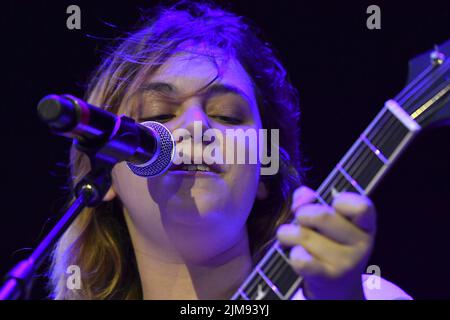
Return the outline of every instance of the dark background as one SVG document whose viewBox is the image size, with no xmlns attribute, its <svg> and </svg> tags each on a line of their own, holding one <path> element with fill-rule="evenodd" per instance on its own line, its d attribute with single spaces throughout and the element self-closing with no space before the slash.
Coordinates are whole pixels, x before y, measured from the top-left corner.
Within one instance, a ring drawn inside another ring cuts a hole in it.
<svg viewBox="0 0 450 320">
<path fill-rule="evenodd" d="M 267 40 L 273 43 L 300 93 L 302 112 L 302 150 L 309 168 L 308 184 L 316 188 L 381 108 L 385 100 L 394 97 L 406 84 L 409 59 L 450 38 L 450 1 L 444 1 L 363 1 L 357 2 L 329 1 L 229 1 L 229 7 L 239 14 L 247 16 L 261 27 Z M 64 201 L 67 172 L 64 168 L 70 141 L 51 135 L 37 117 L 35 110 L 39 99 L 50 93 L 70 93 L 82 98 L 87 78 L 100 61 L 103 49 L 115 38 L 132 29 L 145 9 L 159 1 L 35 1 L 31 3 L 8 1 L 2 3 L 1 22 L 3 63 L 1 75 L 1 168 L 0 271 L 3 275 L 14 263 L 27 256 L 54 222 L 57 210 Z M 394 282 L 417 299 L 450 299 L 450 277 L 448 247 L 450 243 L 450 128 L 442 128 L 424 132 L 408 150 L 372 196 L 379 212 L 377 242 L 370 263 L 380 265 L 382 276 Z M 81 30 L 67 30 L 66 25 L 66 7 L 75 3 L 81 7 Z M 366 25 L 366 7 L 374 3 L 381 7 L 381 30 L 367 30 Z M 42 299 L 45 295 L 42 277 L 34 287 L 33 298 Z"/>
</svg>

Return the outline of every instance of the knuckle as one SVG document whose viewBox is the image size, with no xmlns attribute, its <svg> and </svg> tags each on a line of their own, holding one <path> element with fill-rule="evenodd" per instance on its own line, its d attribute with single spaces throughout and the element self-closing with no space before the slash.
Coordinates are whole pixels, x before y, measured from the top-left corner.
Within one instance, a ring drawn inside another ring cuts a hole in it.
<svg viewBox="0 0 450 320">
<path fill-rule="evenodd" d="M 299 241 L 302 244 L 308 243 L 310 241 L 311 237 L 311 232 L 308 230 L 304 228 L 302 228 L 300 232 Z"/>
<path fill-rule="evenodd" d="M 317 217 L 318 222 L 322 224 L 326 224 L 330 223 L 332 219 L 332 215 L 327 211 L 325 212 L 320 213 Z"/>
</svg>

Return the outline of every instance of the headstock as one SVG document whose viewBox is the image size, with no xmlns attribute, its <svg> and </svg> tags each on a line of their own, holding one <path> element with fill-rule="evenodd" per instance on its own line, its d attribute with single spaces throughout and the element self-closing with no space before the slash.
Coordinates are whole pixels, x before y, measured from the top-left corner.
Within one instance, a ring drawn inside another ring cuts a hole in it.
<svg viewBox="0 0 450 320">
<path fill-rule="evenodd" d="M 417 123 L 423 127 L 441 125 L 450 125 L 450 39 L 444 43 L 427 52 L 412 59 L 409 63 L 409 70 L 408 85 L 394 98 L 411 116 Z"/>
</svg>

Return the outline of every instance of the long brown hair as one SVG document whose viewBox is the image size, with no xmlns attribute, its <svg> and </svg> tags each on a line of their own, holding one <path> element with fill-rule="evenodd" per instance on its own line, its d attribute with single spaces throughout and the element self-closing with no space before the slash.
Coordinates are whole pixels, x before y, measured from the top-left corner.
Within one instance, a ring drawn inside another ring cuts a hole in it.
<svg viewBox="0 0 450 320">
<path fill-rule="evenodd" d="M 211 4 L 184 2 L 171 7 L 159 7 L 145 25 L 125 38 L 105 59 L 91 79 L 86 97 L 89 102 L 115 113 L 132 97 L 144 77 L 150 75 L 178 50 L 179 45 L 187 41 L 195 43 L 205 43 L 212 47 L 221 49 L 235 57 L 242 65 L 252 80 L 264 129 L 279 129 L 280 169 L 276 175 L 261 177 L 268 190 L 268 197 L 264 200 L 256 200 L 247 221 L 250 248 L 256 263 L 273 239 L 277 227 L 290 218 L 290 204 L 292 191 L 299 186 L 302 180 L 299 146 L 299 135 L 298 124 L 299 116 L 297 92 L 289 82 L 286 71 L 268 44 L 262 40 L 257 29 L 245 19 Z M 142 299 L 142 291 L 135 257 L 126 225 L 120 200 L 116 199 L 93 208 L 85 209 L 61 238 L 53 253 L 50 274 L 50 286 L 52 297 L 58 299 Z M 78 181 L 89 169 L 89 162 L 86 156 L 72 148 L 71 163 L 72 181 Z M 80 290 L 71 290 L 66 287 L 66 268 L 71 265 L 78 265 L 81 271 L 82 286 Z"/>
</svg>

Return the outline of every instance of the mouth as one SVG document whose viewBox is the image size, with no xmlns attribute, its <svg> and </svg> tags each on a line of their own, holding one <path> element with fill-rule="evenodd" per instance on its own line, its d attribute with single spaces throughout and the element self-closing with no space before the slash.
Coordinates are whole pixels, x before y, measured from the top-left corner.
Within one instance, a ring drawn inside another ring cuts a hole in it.
<svg viewBox="0 0 450 320">
<path fill-rule="evenodd" d="M 213 164 L 209 165 L 204 163 L 200 164 L 177 164 L 179 165 L 173 164 L 169 169 L 169 171 L 176 173 L 182 174 L 199 176 L 206 175 L 218 175 L 222 173 L 221 169 L 217 164 Z"/>
</svg>

